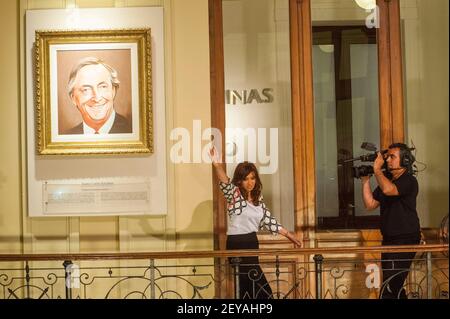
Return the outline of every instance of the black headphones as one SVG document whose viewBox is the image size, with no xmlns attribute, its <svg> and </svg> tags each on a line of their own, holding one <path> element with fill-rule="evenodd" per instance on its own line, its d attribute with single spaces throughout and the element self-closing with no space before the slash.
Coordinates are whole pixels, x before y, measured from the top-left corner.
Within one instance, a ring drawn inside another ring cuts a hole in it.
<svg viewBox="0 0 450 319">
<path fill-rule="evenodd" d="M 409 148 L 406 144 L 402 143 L 394 143 L 389 146 L 389 148 L 399 148 L 400 152 L 400 166 L 406 168 L 407 170 L 411 172 L 412 170 L 412 166 L 415 161 L 415 158 L 411 151 L 415 149 L 413 148 Z"/>
</svg>

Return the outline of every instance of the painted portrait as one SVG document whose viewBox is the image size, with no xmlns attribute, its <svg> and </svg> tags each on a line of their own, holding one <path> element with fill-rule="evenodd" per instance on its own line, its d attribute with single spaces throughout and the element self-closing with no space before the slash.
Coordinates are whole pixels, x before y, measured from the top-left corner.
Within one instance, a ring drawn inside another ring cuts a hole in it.
<svg viewBox="0 0 450 319">
<path fill-rule="evenodd" d="M 150 30 L 135 30 L 109 31 L 84 31 L 36 32 L 36 102 L 37 116 L 38 154 L 44 155 L 87 154 L 104 154 L 152 152 L 152 114 L 151 51 Z"/>
</svg>

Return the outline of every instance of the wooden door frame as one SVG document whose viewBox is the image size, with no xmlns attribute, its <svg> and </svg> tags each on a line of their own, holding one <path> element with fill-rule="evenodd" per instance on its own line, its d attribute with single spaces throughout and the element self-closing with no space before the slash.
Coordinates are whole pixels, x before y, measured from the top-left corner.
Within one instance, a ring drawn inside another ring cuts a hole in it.
<svg viewBox="0 0 450 319">
<path fill-rule="evenodd" d="M 294 207 L 295 229 L 296 233 L 301 233 L 305 247 L 311 247 L 314 242 L 315 224 L 315 161 L 314 138 L 314 115 L 312 55 L 312 33 L 310 0 L 289 0 L 291 65 L 291 87 L 292 121 L 293 159 L 294 181 Z"/>
<path fill-rule="evenodd" d="M 404 142 L 404 112 L 402 60 L 401 37 L 400 12 L 400 0 L 377 0 L 377 5 L 379 9 L 379 28 L 377 29 L 378 47 L 379 92 L 380 110 L 380 138 L 381 148 L 384 149 L 394 142 Z"/>
<path fill-rule="evenodd" d="M 220 142 L 224 151 L 225 141 L 225 95 L 224 62 L 223 33 L 222 0 L 209 0 L 209 30 L 210 52 L 210 82 L 211 116 L 211 127 L 217 128 L 222 134 L 222 140 Z M 226 250 L 226 237 L 227 219 L 224 199 L 219 188 L 219 181 L 212 166 L 213 208 L 213 226 L 214 250 Z M 231 276 L 227 275 L 226 270 L 222 268 L 226 261 L 224 258 L 216 258 L 214 262 L 215 264 L 215 271 L 214 275 L 217 283 L 215 287 L 215 296 L 222 298 L 231 298 L 232 294 L 232 289 L 230 279 Z M 222 153 L 222 166 L 226 170 L 223 152 Z"/>
</svg>

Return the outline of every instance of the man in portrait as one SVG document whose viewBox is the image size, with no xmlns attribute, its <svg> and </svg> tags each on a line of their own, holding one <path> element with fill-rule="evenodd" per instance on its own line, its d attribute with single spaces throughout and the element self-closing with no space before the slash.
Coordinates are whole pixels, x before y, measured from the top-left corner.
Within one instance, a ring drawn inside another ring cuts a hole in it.
<svg viewBox="0 0 450 319">
<path fill-rule="evenodd" d="M 88 57 L 82 59 L 75 65 L 70 74 L 68 84 L 68 93 L 71 101 L 76 106 L 82 117 L 83 122 L 63 132 L 63 134 L 97 134 L 132 133 L 132 126 L 129 120 L 124 116 L 116 112 L 114 105 L 114 100 L 120 83 L 118 79 L 118 75 L 116 70 L 102 60 L 94 57 Z"/>
</svg>

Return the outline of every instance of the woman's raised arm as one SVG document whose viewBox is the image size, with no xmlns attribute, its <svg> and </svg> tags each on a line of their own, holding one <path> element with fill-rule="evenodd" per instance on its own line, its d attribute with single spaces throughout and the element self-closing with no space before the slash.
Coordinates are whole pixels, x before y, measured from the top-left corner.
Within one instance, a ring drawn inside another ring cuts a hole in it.
<svg viewBox="0 0 450 319">
<path fill-rule="evenodd" d="M 220 181 L 224 183 L 228 183 L 229 179 L 225 171 L 222 166 L 221 159 L 221 157 L 214 145 L 209 151 L 209 155 L 212 161 L 212 163 L 215 169 L 217 176 L 219 180 Z"/>
</svg>

